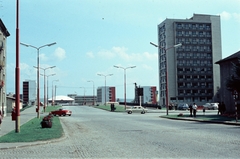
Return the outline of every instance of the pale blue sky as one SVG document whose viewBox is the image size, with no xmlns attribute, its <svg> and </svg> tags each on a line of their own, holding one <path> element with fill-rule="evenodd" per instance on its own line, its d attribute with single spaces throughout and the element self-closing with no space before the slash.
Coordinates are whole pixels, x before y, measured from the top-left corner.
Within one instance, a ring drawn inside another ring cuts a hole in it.
<svg viewBox="0 0 240 159">
<path fill-rule="evenodd" d="M 92 84 L 88 80 L 94 81 L 95 87 L 104 86 L 104 77 L 96 75 L 99 73 L 104 74 L 113 74 L 113 76 L 107 78 L 107 86 L 116 86 L 116 93 L 118 98 L 124 98 L 124 81 L 123 70 L 115 68 L 112 65 L 118 65 L 123 67 L 134 66 L 138 66 L 136 68 L 127 70 L 127 98 L 134 98 L 134 82 L 142 86 L 158 86 L 158 76 L 157 49 L 149 44 L 150 41 L 157 42 L 157 25 L 167 18 L 184 19 L 192 17 L 194 13 L 201 14 L 221 15 L 222 45 L 223 58 L 228 56 L 240 50 L 240 0 L 66 0 L 44 0 L 38 1 L 34 0 L 20 0 L 20 41 L 37 47 L 54 42 L 58 43 L 50 47 L 45 47 L 40 50 L 40 67 L 45 68 L 51 66 L 56 66 L 56 68 L 46 71 L 46 74 L 56 73 L 56 75 L 49 77 L 49 86 L 52 87 L 52 80 L 58 79 L 57 86 L 57 95 L 65 95 L 75 93 L 82 95 L 84 90 L 78 87 L 85 87 L 86 91 L 86 95 L 92 95 Z M 0 17 L 11 35 L 7 40 L 7 93 L 11 92 L 15 93 L 15 63 L 16 11 L 16 0 L 0 0 Z M 36 80 L 36 69 L 32 67 L 37 65 L 37 52 L 35 49 L 22 46 L 20 48 L 21 94 L 22 92 L 22 81 L 27 79 Z M 40 82 L 41 96 L 43 98 L 43 78 L 42 76 Z M 51 88 L 49 92 L 51 95 Z"/>
</svg>

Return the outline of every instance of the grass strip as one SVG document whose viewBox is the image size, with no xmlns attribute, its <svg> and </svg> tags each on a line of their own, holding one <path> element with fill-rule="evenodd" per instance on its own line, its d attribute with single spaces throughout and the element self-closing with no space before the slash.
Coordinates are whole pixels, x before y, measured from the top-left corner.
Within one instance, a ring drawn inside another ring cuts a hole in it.
<svg viewBox="0 0 240 159">
<path fill-rule="evenodd" d="M 177 118 L 175 119 L 179 118 L 180 119 L 182 118 L 189 119 L 187 118 L 192 119 L 192 118 L 197 119 L 199 119 L 205 121 L 223 121 L 221 122 L 227 121 L 232 122 L 236 121 L 235 118 L 223 116 L 217 115 L 197 115 L 195 118 L 193 117 L 188 116 L 190 115 L 177 116 L 179 115 L 165 115 L 160 117 L 169 118 Z"/>
<path fill-rule="evenodd" d="M 18 133 L 14 132 L 16 131 L 14 130 L 7 134 L 1 137 L 0 138 L 0 143 L 4 143 L 23 142 L 27 142 L 42 141 L 59 138 L 63 135 L 63 130 L 59 117 L 53 117 L 52 120 L 52 128 L 42 128 L 40 124 L 44 116 L 38 118 L 37 117 L 32 119 L 26 123 L 21 126 L 20 129 L 21 131 Z M 60 108 L 59 106 L 54 107 L 50 106 L 52 107 L 47 107 L 46 111 L 49 112 Z"/>
<path fill-rule="evenodd" d="M 100 106 L 95 106 L 95 108 L 97 108 L 110 111 L 111 110 L 111 106 L 109 105 L 98 105 Z M 124 106 L 116 105 L 115 106 L 116 109 L 115 112 L 124 112 L 125 111 L 125 107 Z"/>
</svg>

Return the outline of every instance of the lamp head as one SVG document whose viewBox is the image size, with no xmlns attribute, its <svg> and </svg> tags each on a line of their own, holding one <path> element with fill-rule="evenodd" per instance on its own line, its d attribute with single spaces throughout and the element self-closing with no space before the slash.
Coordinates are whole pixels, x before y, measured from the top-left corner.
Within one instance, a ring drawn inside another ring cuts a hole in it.
<svg viewBox="0 0 240 159">
<path fill-rule="evenodd" d="M 176 47 L 174 48 L 182 46 L 182 43 L 177 44 L 173 46 Z"/>
<path fill-rule="evenodd" d="M 47 45 L 47 46 L 51 46 L 56 44 L 56 42 L 52 43 Z"/>
<path fill-rule="evenodd" d="M 160 47 L 158 45 L 152 42 L 150 42 L 150 44 L 156 47 Z"/>
</svg>

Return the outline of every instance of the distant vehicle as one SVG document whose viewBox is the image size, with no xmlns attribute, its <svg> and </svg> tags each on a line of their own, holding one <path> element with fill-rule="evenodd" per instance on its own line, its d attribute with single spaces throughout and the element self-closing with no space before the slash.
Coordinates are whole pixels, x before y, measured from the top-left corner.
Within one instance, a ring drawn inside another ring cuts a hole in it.
<svg viewBox="0 0 240 159">
<path fill-rule="evenodd" d="M 206 109 L 207 108 L 208 110 L 212 110 L 210 109 L 214 110 L 218 109 L 218 104 L 220 103 L 207 103 L 202 106 Z"/>
<path fill-rule="evenodd" d="M 178 104 L 177 108 L 178 106 L 178 110 L 188 110 L 189 108 L 188 104 L 186 103 L 182 103 Z"/>
<path fill-rule="evenodd" d="M 131 107 L 126 109 L 126 111 L 128 114 L 132 114 L 134 112 L 144 114 L 146 113 L 148 109 L 145 108 L 141 106 L 133 106 Z"/>
<path fill-rule="evenodd" d="M 64 109 L 58 109 L 60 110 L 51 111 L 51 114 L 55 116 L 57 115 L 60 116 L 67 116 L 65 115 L 71 116 L 72 115 L 72 111 L 71 111 Z"/>
</svg>

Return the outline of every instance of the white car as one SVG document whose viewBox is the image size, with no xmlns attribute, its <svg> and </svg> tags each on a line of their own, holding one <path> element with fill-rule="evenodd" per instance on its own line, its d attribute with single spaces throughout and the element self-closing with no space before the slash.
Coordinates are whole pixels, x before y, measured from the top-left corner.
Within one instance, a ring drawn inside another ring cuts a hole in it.
<svg viewBox="0 0 240 159">
<path fill-rule="evenodd" d="M 202 106 L 206 109 L 207 108 L 208 110 L 212 110 L 210 109 L 214 110 L 218 109 L 218 104 L 220 103 L 207 103 Z"/>
<path fill-rule="evenodd" d="M 140 114 L 145 114 L 147 111 L 147 109 L 141 106 L 133 106 L 131 107 L 126 109 L 126 111 L 128 114 L 132 114 L 133 112 L 142 113 Z"/>
</svg>

